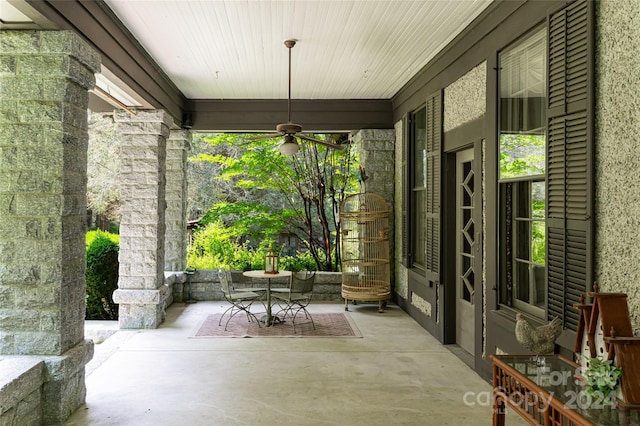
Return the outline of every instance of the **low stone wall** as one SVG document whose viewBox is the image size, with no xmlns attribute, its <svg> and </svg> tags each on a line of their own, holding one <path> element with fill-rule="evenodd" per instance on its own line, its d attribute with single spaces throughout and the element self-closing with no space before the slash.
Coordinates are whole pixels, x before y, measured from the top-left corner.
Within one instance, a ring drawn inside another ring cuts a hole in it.
<svg viewBox="0 0 640 426">
<path fill-rule="evenodd" d="M 0 425 L 37 425 L 42 423 L 42 399 L 45 370 L 45 365 L 42 359 L 19 357 L 0 357 Z"/>
<path fill-rule="evenodd" d="M 188 275 L 183 272 L 177 272 L 167 273 L 165 283 L 172 288 L 173 302 L 183 302 L 189 299 L 200 301 L 207 301 L 224 300 L 216 270 L 198 270 L 192 275 Z M 314 286 L 314 301 L 342 301 L 341 292 L 341 272 L 316 272 L 316 278 Z M 266 283 L 264 279 L 254 279 L 243 276 L 241 271 L 232 271 L 231 275 L 234 285 L 238 288 L 264 287 Z M 278 278 L 271 281 L 272 288 L 287 286 L 288 278 Z"/>
</svg>

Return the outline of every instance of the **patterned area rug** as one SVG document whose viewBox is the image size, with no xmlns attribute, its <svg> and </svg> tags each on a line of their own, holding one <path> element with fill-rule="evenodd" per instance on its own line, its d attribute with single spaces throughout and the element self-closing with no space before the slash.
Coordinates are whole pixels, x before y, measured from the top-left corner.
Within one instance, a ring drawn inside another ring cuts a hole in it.
<svg viewBox="0 0 640 426">
<path fill-rule="evenodd" d="M 284 322 L 277 323 L 272 327 L 259 326 L 255 321 L 249 322 L 243 313 L 236 315 L 229 323 L 225 332 L 225 323 L 228 318 L 224 318 L 221 325 L 218 325 L 221 314 L 210 314 L 195 330 L 190 338 L 231 337 L 363 337 L 349 315 L 344 313 L 317 313 L 312 315 L 315 325 L 314 331 L 311 321 L 307 319 L 303 315 L 296 317 L 296 331 L 294 334 L 292 325 L 289 318 Z"/>
</svg>

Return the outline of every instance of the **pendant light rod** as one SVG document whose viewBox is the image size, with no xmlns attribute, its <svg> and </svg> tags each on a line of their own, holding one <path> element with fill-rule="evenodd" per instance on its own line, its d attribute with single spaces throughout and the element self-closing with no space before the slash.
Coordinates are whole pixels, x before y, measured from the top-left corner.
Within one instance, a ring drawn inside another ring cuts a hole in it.
<svg viewBox="0 0 640 426">
<path fill-rule="evenodd" d="M 291 49 L 296 45 L 296 40 L 285 40 L 284 44 L 288 48 L 289 52 L 288 61 L 289 65 L 288 72 L 288 123 L 291 123 L 291 67 L 292 69 L 291 60 Z"/>
</svg>

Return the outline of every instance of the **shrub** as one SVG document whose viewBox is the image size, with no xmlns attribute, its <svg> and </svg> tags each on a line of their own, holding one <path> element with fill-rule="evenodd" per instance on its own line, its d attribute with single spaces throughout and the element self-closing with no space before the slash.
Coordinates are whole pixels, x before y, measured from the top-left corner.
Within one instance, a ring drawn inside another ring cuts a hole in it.
<svg viewBox="0 0 640 426">
<path fill-rule="evenodd" d="M 248 270 L 253 269 L 263 269 L 268 242 L 259 247 L 253 247 L 249 241 L 242 243 L 236 243 L 228 230 L 221 221 L 210 222 L 203 228 L 194 234 L 193 241 L 189 249 L 187 257 L 187 265 L 192 268 L 213 270 L 218 269 Z M 317 270 L 317 265 L 310 252 L 302 252 L 295 256 L 284 256 L 280 258 L 280 269 L 293 271 L 308 270 Z"/>
<path fill-rule="evenodd" d="M 120 241 L 120 237 L 118 234 L 99 230 L 91 230 L 86 233 L 85 237 L 86 247 L 88 248 L 95 239 L 99 236 L 108 238 L 119 246 Z"/>
<path fill-rule="evenodd" d="M 313 271 L 317 269 L 317 265 L 312 255 L 308 252 L 302 252 L 295 256 L 284 256 L 280 258 L 280 269 L 285 270 L 296 272 L 304 270 Z"/>
<path fill-rule="evenodd" d="M 86 268 L 86 319 L 104 319 L 113 320 L 118 318 L 118 306 L 113 301 L 112 294 L 118 287 L 118 268 L 119 236 L 100 231 L 92 231 L 87 233 Z"/>
</svg>

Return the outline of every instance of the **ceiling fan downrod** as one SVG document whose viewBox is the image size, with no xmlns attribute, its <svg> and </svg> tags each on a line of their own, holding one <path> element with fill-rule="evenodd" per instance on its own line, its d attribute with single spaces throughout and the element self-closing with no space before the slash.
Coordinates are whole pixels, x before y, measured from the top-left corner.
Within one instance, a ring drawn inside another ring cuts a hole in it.
<svg viewBox="0 0 640 426">
<path fill-rule="evenodd" d="M 276 129 L 277 133 L 265 135 L 255 138 L 249 139 L 261 139 L 267 137 L 271 138 L 280 136 L 284 136 L 284 141 L 280 146 L 280 150 L 283 155 L 293 155 L 299 151 L 298 143 L 296 138 L 324 146 L 331 149 L 344 150 L 346 146 L 335 144 L 329 141 L 316 139 L 302 134 L 302 125 L 291 123 L 291 103 L 292 61 L 291 50 L 296 44 L 297 40 L 290 39 L 284 41 L 284 45 L 289 49 L 288 78 L 288 122 L 276 125 Z"/>
<path fill-rule="evenodd" d="M 288 50 L 288 123 L 291 123 L 291 75 L 292 71 L 291 56 L 291 49 L 296 45 L 296 40 L 285 40 L 284 43 Z"/>
<path fill-rule="evenodd" d="M 290 39 L 292 40 L 285 40 L 284 44 L 288 49 L 289 58 L 288 69 L 288 119 L 286 124 L 281 124 L 277 125 L 276 130 L 285 134 L 295 134 L 302 131 L 302 127 L 297 124 L 293 124 L 291 120 L 291 77 L 292 73 L 291 54 L 291 49 L 296 45 L 296 40 Z"/>
</svg>

